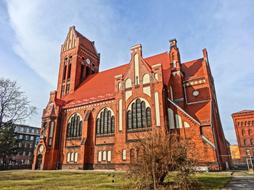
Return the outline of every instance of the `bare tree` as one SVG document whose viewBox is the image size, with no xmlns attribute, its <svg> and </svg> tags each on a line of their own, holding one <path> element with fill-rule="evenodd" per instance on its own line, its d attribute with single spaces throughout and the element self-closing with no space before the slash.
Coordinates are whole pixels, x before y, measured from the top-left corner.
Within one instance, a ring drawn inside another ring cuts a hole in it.
<svg viewBox="0 0 254 190">
<path fill-rule="evenodd" d="M 171 184 L 181 189 L 190 189 L 195 186 L 198 187 L 196 181 L 191 177 L 195 172 L 195 159 L 189 154 L 187 150 L 190 149 L 193 144 L 186 140 L 181 139 L 175 134 L 169 134 L 164 131 L 157 129 L 154 130 L 136 138 L 139 140 L 130 148 L 136 152 L 135 159 L 131 159 L 129 174 L 135 182 L 135 187 L 138 189 L 157 189 L 164 188 L 168 185 L 165 180 L 170 172 L 174 173 L 174 177 L 175 183 Z"/>
<path fill-rule="evenodd" d="M 24 120 L 30 116 L 31 114 L 35 112 L 35 107 L 31 106 L 29 101 L 27 97 L 25 96 L 24 92 L 22 92 L 20 88 L 15 81 L 12 81 L 8 79 L 0 79 L 0 127 L 2 127 L 4 122 L 5 123 L 11 122 L 15 123 L 20 122 Z"/>
<path fill-rule="evenodd" d="M 0 157 L 3 161 L 4 165 L 6 165 L 6 161 L 9 156 L 16 153 L 18 146 L 18 140 L 14 137 L 16 136 L 15 131 L 15 124 L 23 121 L 28 118 L 31 114 L 35 113 L 35 107 L 31 106 L 29 100 L 17 85 L 16 81 L 11 81 L 8 79 L 0 79 Z"/>
</svg>

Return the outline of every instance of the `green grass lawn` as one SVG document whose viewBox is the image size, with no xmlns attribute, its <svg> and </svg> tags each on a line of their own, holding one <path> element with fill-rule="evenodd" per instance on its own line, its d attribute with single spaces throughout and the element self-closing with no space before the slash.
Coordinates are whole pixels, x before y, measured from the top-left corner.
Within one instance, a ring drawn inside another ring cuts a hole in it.
<svg viewBox="0 0 254 190">
<path fill-rule="evenodd" d="M 115 189 L 119 190 L 123 189 L 127 189 L 131 186 L 131 181 L 127 178 L 125 173 L 121 172 L 112 172 L 80 171 L 40 171 L 18 170 L 13 171 L 0 171 L 0 189 L 3 190 L 40 190 L 51 189 L 58 190 L 56 189 L 67 190 L 75 189 L 90 190 L 102 190 Z M 231 180 L 230 173 L 207 173 L 205 174 L 199 174 L 195 177 L 202 183 L 202 189 L 221 189 Z M 114 180 L 114 183 L 111 181 Z"/>
</svg>

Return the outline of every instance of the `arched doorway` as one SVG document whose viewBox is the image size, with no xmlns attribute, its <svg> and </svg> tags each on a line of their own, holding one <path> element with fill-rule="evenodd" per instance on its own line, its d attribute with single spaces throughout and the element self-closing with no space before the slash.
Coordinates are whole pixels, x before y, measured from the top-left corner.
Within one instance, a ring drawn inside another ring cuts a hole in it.
<svg viewBox="0 0 254 190">
<path fill-rule="evenodd" d="M 37 158 L 36 163 L 35 169 L 37 170 L 41 170 L 42 168 L 42 154 L 38 154 Z"/>
</svg>

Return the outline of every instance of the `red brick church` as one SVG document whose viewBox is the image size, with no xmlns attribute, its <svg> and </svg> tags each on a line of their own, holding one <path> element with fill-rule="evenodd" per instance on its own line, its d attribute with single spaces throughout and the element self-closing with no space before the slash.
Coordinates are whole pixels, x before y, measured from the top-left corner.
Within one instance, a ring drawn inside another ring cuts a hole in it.
<svg viewBox="0 0 254 190">
<path fill-rule="evenodd" d="M 126 169 L 131 159 L 136 156 L 136 151 L 131 148 L 136 139 L 138 134 L 143 134 L 156 128 L 167 131 L 177 131 L 181 136 L 192 140 L 197 147 L 200 167 L 224 169 L 229 161 L 226 141 L 221 124 L 213 79 L 210 68 L 206 49 L 203 50 L 203 57 L 198 59 L 182 63 L 180 57 L 180 53 L 175 39 L 171 40 L 169 50 L 149 57 L 142 57 L 142 47 L 139 43 L 131 48 L 129 63 L 103 71 L 99 71 L 100 63 L 100 56 L 95 47 L 95 43 L 76 31 L 75 27 L 70 27 L 68 34 L 61 48 L 57 90 L 51 92 L 48 104 L 43 112 L 41 134 L 40 141 L 35 151 L 33 169 L 117 169 Z"/>
</svg>

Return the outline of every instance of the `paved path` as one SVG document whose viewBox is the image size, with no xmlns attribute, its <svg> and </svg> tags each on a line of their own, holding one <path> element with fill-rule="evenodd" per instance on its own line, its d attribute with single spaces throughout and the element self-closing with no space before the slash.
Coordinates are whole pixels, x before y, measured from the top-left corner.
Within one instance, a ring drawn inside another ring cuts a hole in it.
<svg viewBox="0 0 254 190">
<path fill-rule="evenodd" d="M 228 185 L 226 188 L 223 189 L 227 190 L 254 190 L 254 176 L 234 176 L 232 180 Z"/>
</svg>

